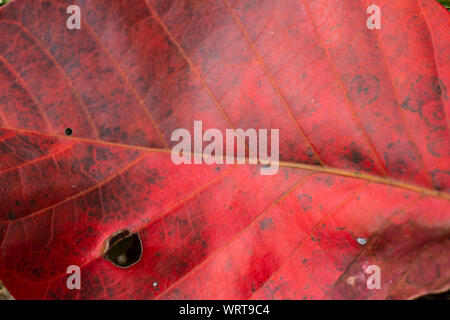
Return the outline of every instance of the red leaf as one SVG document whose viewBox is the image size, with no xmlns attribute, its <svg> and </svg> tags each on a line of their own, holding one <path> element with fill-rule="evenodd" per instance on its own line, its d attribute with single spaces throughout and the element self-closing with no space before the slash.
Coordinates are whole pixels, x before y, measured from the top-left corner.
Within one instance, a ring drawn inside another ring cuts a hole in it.
<svg viewBox="0 0 450 320">
<path fill-rule="evenodd" d="M 0 9 L 0 278 L 16 298 L 139 298 L 176 299 L 180 298 L 359 299 L 409 298 L 429 292 L 447 290 L 450 283 L 449 255 L 450 145 L 449 141 L 450 19 L 448 12 L 432 0 L 379 0 L 382 29 L 369 30 L 366 25 L 368 1 L 216 0 L 76 1 L 81 10 L 82 29 L 68 30 L 66 8 L 75 1 L 55 0 L 14 1 Z M 201 120 L 206 128 L 280 129 L 280 169 L 277 175 L 262 176 L 258 165 L 174 165 L 170 158 L 171 134 L 177 127 L 192 130 L 193 120 Z M 143 247 L 142 260 L 125 270 L 102 258 L 104 240 L 123 228 L 139 233 Z M 66 285 L 68 265 L 81 266 L 81 290 L 69 290 Z M 381 288 L 372 290 L 366 287 L 371 264 L 381 269 Z M 74 132 L 69 138 L 64 135 L 68 127 Z"/>
</svg>

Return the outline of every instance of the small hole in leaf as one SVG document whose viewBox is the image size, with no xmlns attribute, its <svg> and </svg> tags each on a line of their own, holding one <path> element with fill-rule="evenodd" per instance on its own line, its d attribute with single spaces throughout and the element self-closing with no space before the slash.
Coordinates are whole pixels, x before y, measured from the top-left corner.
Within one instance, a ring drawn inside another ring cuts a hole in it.
<svg viewBox="0 0 450 320">
<path fill-rule="evenodd" d="M 73 133 L 73 129 L 71 128 L 66 128 L 65 131 L 65 135 L 67 136 L 71 136 Z"/>
<path fill-rule="evenodd" d="M 104 258 L 114 264 L 115 266 L 123 268 L 127 268 L 137 263 L 141 259 L 142 253 L 142 243 L 138 234 L 136 233 L 132 233 L 128 230 L 124 229 L 117 232 L 112 235 L 106 240 L 102 250 Z"/>
</svg>

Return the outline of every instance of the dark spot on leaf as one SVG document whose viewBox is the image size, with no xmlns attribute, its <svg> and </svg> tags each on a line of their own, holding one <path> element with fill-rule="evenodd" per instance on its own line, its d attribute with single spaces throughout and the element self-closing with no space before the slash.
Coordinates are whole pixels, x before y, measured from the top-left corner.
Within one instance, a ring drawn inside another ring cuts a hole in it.
<svg viewBox="0 0 450 320">
<path fill-rule="evenodd" d="M 273 225 L 273 220 L 270 218 L 266 218 L 259 223 L 260 225 L 260 230 L 265 230 L 271 228 Z"/>
<path fill-rule="evenodd" d="M 431 173 L 433 184 L 434 189 L 441 191 L 445 189 L 443 185 L 441 185 L 440 181 L 447 181 L 447 180 L 450 175 L 450 171 L 446 171 L 437 169 L 435 171 L 434 169 Z"/>
<path fill-rule="evenodd" d="M 426 77 L 421 75 L 414 81 L 412 81 L 409 89 L 409 93 L 401 105 L 402 108 L 418 114 L 422 120 L 426 122 L 428 126 L 435 130 L 445 130 L 445 116 L 441 98 L 446 99 L 447 96 L 446 89 L 441 80 L 435 77 Z"/>
<path fill-rule="evenodd" d="M 322 164 L 311 149 L 309 148 L 308 148 L 305 153 L 309 160 L 308 163 L 310 163 L 316 165 L 322 165 Z"/>
<path fill-rule="evenodd" d="M 168 118 L 171 114 L 172 116 L 173 110 L 171 109 L 169 109 L 166 113 L 165 117 Z"/>
<path fill-rule="evenodd" d="M 362 154 L 359 150 L 360 149 L 354 148 L 356 147 L 351 146 L 349 156 L 348 154 L 348 159 L 352 162 L 356 164 L 357 164 L 364 160 L 364 158 Z"/>
<path fill-rule="evenodd" d="M 309 211 L 311 208 L 312 198 L 310 195 L 306 194 L 299 194 L 297 197 L 298 200 L 301 208 L 304 212 Z"/>
<path fill-rule="evenodd" d="M 364 74 L 362 75 L 357 75 L 353 78 L 351 82 L 351 86 L 348 93 L 351 98 L 356 101 L 359 107 L 363 108 L 369 105 L 377 100 L 379 95 L 380 87 L 380 80 L 376 76 L 369 74 Z"/>
<path fill-rule="evenodd" d="M 439 145 L 435 143 L 437 141 L 432 141 L 427 143 L 427 149 L 433 156 L 437 157 L 441 157 L 443 155 L 437 150 L 439 149 Z"/>
<path fill-rule="evenodd" d="M 43 9 L 49 9 L 51 7 L 51 3 L 49 2 L 43 2 L 42 5 Z"/>
</svg>

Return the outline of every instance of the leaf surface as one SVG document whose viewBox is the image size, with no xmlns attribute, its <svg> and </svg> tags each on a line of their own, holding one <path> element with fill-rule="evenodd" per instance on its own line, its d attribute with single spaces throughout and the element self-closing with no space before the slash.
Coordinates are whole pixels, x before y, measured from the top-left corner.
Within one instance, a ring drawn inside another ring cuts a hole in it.
<svg viewBox="0 0 450 320">
<path fill-rule="evenodd" d="M 16 298 L 55 299 L 287 299 L 367 299 L 408 298 L 449 288 L 450 167 L 449 118 L 450 54 L 450 13 L 432 0 L 378 0 L 382 15 L 382 30 L 369 30 L 366 25 L 368 1 L 310 1 L 164 0 L 114 1 L 14 0 L 0 9 L 0 278 Z M 192 131 L 193 121 L 202 120 L 204 128 L 280 129 L 280 169 L 274 176 L 260 175 L 260 165 L 174 165 L 170 159 L 171 133 L 179 127 Z M 118 268 L 100 256 L 106 238 L 125 228 L 139 233 L 143 247 L 142 260 L 128 269 Z M 66 29 L 66 8 L 75 2 L 81 9 L 81 30 Z M 69 290 L 66 285 L 68 265 L 81 266 L 82 290 Z M 369 290 L 366 285 L 371 264 L 381 267 L 381 289 Z M 65 136 L 66 128 L 73 129 L 73 136 Z"/>
</svg>

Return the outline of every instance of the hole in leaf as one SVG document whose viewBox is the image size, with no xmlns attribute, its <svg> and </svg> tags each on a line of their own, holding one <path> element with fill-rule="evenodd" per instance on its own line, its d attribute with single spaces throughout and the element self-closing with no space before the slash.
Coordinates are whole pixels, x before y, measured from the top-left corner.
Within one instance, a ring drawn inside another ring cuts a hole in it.
<svg viewBox="0 0 450 320">
<path fill-rule="evenodd" d="M 67 136 L 71 136 L 73 133 L 73 129 L 71 128 L 66 128 L 65 131 L 65 135 Z"/>
<path fill-rule="evenodd" d="M 137 263 L 141 259 L 142 253 L 142 243 L 140 238 L 137 233 L 132 233 L 126 229 L 125 230 L 121 230 L 111 235 L 105 242 L 102 250 L 103 254 L 103 258 L 109 261 L 118 267 L 127 268 Z"/>
</svg>

